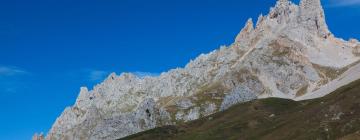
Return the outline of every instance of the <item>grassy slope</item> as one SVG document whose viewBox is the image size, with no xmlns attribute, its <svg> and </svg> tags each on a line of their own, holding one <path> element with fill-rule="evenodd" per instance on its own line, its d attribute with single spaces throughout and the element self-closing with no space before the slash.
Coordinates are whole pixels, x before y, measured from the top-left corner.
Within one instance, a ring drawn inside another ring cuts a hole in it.
<svg viewBox="0 0 360 140">
<path fill-rule="evenodd" d="M 237 139 L 235 140 L 249 139 L 254 140 L 258 139 L 265 140 L 291 140 L 333 139 L 337 139 L 341 138 L 345 140 L 360 139 L 360 80 L 359 80 L 339 89 L 333 93 L 325 97 L 319 99 L 297 102 L 289 100 L 272 98 L 258 100 L 237 105 L 223 112 L 220 112 L 211 116 L 194 121 L 173 126 L 167 126 L 150 130 L 124 138 L 126 140 L 160 139 L 183 140 L 200 140 Z"/>
</svg>

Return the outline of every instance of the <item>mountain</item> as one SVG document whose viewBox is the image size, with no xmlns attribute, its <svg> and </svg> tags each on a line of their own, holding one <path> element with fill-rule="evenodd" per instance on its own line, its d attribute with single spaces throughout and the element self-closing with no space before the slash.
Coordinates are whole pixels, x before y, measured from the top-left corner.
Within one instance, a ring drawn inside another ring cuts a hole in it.
<svg viewBox="0 0 360 140">
<path fill-rule="evenodd" d="M 217 140 L 221 139 L 228 140 L 302 140 L 316 140 L 331 139 L 346 140 L 358 140 L 360 137 L 360 79 L 346 86 L 345 86 L 326 96 L 321 98 L 310 100 L 306 100 L 297 102 L 292 100 L 276 98 L 261 99 L 239 104 L 232 107 L 225 111 L 216 113 L 207 117 L 174 126 L 164 126 L 143 132 L 121 139 L 122 140 L 161 140 Z"/>
<path fill-rule="evenodd" d="M 75 104 L 71 107 L 67 107 L 54 124 L 46 136 L 46 140 L 71 139 L 117 139 L 157 127 L 177 124 L 194 120 L 225 110 L 236 104 L 257 99 L 273 97 L 297 100 L 311 99 L 325 96 L 340 87 L 360 78 L 360 44 L 355 38 L 348 41 L 337 38 L 328 30 L 323 9 L 319 0 L 303 0 L 297 5 L 287 0 L 279 0 L 266 16 L 260 15 L 254 28 L 254 22 L 250 18 L 244 27 L 231 45 L 222 47 L 207 54 L 203 54 L 190 62 L 183 68 L 174 69 L 155 77 L 148 76 L 140 77 L 130 73 L 124 73 L 118 76 L 114 73 L 110 75 L 102 83 L 95 86 L 92 90 L 82 87 Z"/>
</svg>

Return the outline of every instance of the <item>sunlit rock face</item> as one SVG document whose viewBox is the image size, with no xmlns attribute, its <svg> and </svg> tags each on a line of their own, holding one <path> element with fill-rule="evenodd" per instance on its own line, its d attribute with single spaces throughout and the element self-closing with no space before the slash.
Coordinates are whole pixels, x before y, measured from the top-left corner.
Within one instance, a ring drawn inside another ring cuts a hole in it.
<svg viewBox="0 0 360 140">
<path fill-rule="evenodd" d="M 279 0 L 266 16 L 260 15 L 255 26 L 250 18 L 233 43 L 229 46 L 224 46 L 207 54 L 203 54 L 187 64 L 185 68 L 179 68 L 168 71 L 156 77 L 138 77 L 130 73 L 124 73 L 119 76 L 113 73 L 103 82 L 97 85 L 90 91 L 83 86 L 74 105 L 65 109 L 46 136 L 46 140 L 96 140 L 100 139 L 111 140 L 120 138 L 159 126 L 168 125 L 194 120 L 226 109 L 235 104 L 252 100 L 259 98 L 276 97 L 299 100 L 304 99 L 320 97 L 328 94 L 330 90 L 324 90 L 326 84 L 331 82 L 336 84 L 339 77 L 355 66 L 360 57 L 360 43 L 356 40 L 346 41 L 334 37 L 328 29 L 325 20 L 325 16 L 319 0 L 302 0 L 298 6 L 288 0 Z"/>
<path fill-rule="evenodd" d="M 40 134 L 34 134 L 32 138 L 32 140 L 44 140 L 45 139 L 43 134 L 42 133 Z"/>
</svg>

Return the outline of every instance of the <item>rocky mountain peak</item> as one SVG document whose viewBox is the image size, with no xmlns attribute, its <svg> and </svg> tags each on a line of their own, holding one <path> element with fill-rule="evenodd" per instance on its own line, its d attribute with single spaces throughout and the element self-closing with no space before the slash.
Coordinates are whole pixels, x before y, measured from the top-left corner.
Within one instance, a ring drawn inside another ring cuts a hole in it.
<svg viewBox="0 0 360 140">
<path fill-rule="evenodd" d="M 80 90 L 80 92 L 77 98 L 75 105 L 79 107 L 83 107 L 85 102 L 86 105 L 87 102 L 85 101 L 89 100 L 90 97 L 91 99 L 89 92 L 88 94 L 88 90 L 87 87 L 81 87 Z"/>
<path fill-rule="evenodd" d="M 240 32 L 237 37 L 236 36 L 235 42 L 242 42 L 242 40 L 243 40 L 249 37 L 249 36 L 254 29 L 254 26 L 252 18 L 249 18 L 246 23 L 244 27 Z"/>
<path fill-rule="evenodd" d="M 32 140 L 45 140 L 45 138 L 43 134 L 44 133 L 39 133 L 41 134 L 35 134 L 32 138 Z"/>
<path fill-rule="evenodd" d="M 321 4 L 320 0 L 301 0 L 299 5 L 297 5 L 292 2 L 288 0 L 278 0 L 275 6 L 271 8 L 269 14 L 266 16 L 260 16 L 257 22 L 257 26 L 258 30 L 264 30 L 268 28 L 273 28 L 269 30 L 275 31 L 286 30 L 292 30 L 289 28 L 296 28 L 302 32 L 306 31 L 313 34 L 323 38 L 327 38 L 332 35 L 328 28 L 327 23 L 326 25 L 324 11 Z M 265 25 L 261 26 L 261 25 L 265 20 Z"/>
<path fill-rule="evenodd" d="M 276 9 L 288 9 L 291 4 L 293 4 L 291 1 L 287 0 L 278 0 L 276 3 L 275 7 L 273 8 Z"/>
<path fill-rule="evenodd" d="M 304 9 L 308 9 L 311 10 L 309 9 L 316 10 L 321 10 L 323 9 L 321 4 L 321 0 L 301 0 L 300 3 L 300 7 Z M 282 1 L 284 0 L 280 0 L 278 1 Z"/>
<path fill-rule="evenodd" d="M 275 97 L 297 100 L 316 98 L 328 94 L 335 88 L 357 77 L 355 76 L 347 77 L 351 71 L 360 71 L 360 64 L 357 69 L 353 69 L 360 59 L 360 46 L 358 40 L 345 41 L 332 36 L 326 25 L 324 13 L 320 0 L 303 0 L 297 5 L 288 0 L 279 0 L 266 16 L 260 15 L 255 27 L 252 19 L 250 18 L 237 36 L 234 43 L 228 46 L 224 46 L 207 54 L 203 54 L 191 61 L 183 68 L 178 68 L 165 72 L 158 76 L 141 78 L 132 73 L 122 73 L 119 77 L 114 73 L 110 74 L 102 83 L 97 85 L 91 90 L 82 88 L 74 106 L 66 108 L 62 114 L 56 121 L 46 137 L 47 140 L 77 139 L 116 139 L 156 127 L 194 120 L 226 109 L 236 104 L 260 98 Z"/>
<path fill-rule="evenodd" d="M 317 31 L 318 35 L 324 38 L 326 38 L 330 36 L 331 34 L 329 30 L 325 20 L 325 16 L 324 11 L 322 7 L 321 2 L 320 0 L 301 0 L 300 5 L 300 23 L 304 25 L 305 27 L 309 28 L 310 31 Z"/>
<path fill-rule="evenodd" d="M 279 24 L 288 23 L 290 20 L 290 14 L 294 12 L 295 8 L 292 7 L 294 4 L 291 2 L 287 0 L 280 0 L 276 3 L 275 7 L 271 8 L 269 15 L 269 18 L 273 19 L 277 19 L 277 21 Z"/>
</svg>

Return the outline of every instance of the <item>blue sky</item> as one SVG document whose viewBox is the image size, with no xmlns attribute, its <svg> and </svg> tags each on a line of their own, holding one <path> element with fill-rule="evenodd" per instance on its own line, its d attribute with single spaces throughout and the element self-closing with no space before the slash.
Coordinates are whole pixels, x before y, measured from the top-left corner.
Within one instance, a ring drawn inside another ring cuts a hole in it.
<svg viewBox="0 0 360 140">
<path fill-rule="evenodd" d="M 15 140 L 30 139 L 34 132 L 47 132 L 50 127 L 66 106 L 70 106 L 74 103 L 79 91 L 80 86 L 87 86 L 91 88 L 94 84 L 101 82 L 110 72 L 134 72 L 139 75 L 156 74 L 171 68 L 181 67 L 201 53 L 205 53 L 215 49 L 222 45 L 230 45 L 249 17 L 256 19 L 260 13 L 266 14 L 270 6 L 274 5 L 275 0 L 254 0 L 250 1 L 236 0 L 181 0 L 88 0 L 84 1 L 74 0 L 19 0 L 7 1 L 1 0 L 0 5 L 0 123 L 0 140 Z M 324 2 L 328 25 L 335 35 L 347 39 L 351 37 L 360 39 L 360 0 L 330 0 Z"/>
</svg>

